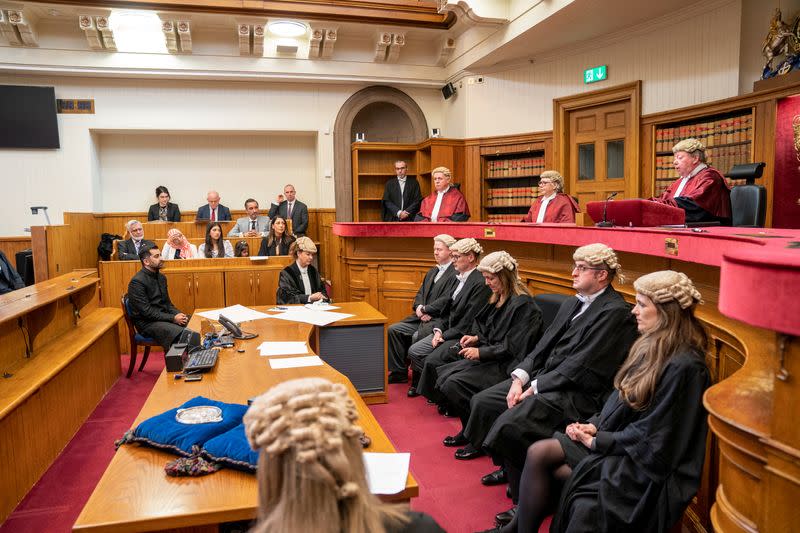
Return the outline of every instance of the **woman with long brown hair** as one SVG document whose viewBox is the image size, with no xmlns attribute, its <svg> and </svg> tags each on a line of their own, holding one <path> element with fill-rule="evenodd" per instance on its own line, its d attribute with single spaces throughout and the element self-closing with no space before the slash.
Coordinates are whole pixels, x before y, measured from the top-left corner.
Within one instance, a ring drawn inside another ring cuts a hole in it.
<svg viewBox="0 0 800 533">
<path fill-rule="evenodd" d="M 633 310 L 641 334 L 615 377 L 615 387 L 600 413 L 585 423 L 575 422 L 566 427 L 565 433 L 555 433 L 555 438 L 536 442 L 529 448 L 520 488 L 520 503 L 515 519 L 501 531 L 536 531 L 549 511 L 548 507 L 558 495 L 557 486 L 566 481 L 551 531 L 636 532 L 666 532 L 678 521 L 698 487 L 704 459 L 707 429 L 706 412 L 702 404 L 702 395 L 711 382 L 705 360 L 707 334 L 693 313 L 701 296 L 685 273 L 662 271 L 640 277 L 635 283 L 636 304 Z"/>
<path fill-rule="evenodd" d="M 205 242 L 199 246 L 198 253 L 200 257 L 211 258 L 215 258 L 234 257 L 234 252 L 230 241 L 223 239 L 223 235 L 222 228 L 219 222 L 209 222 L 206 229 Z"/>
<path fill-rule="evenodd" d="M 295 236 L 288 232 L 287 224 L 285 219 L 279 215 L 276 216 L 271 225 L 267 236 L 262 238 L 258 256 L 267 256 L 288 255 L 291 244 L 296 240 Z"/>
<path fill-rule="evenodd" d="M 382 502 L 370 492 L 367 482 L 361 442 L 362 428 L 357 425 L 358 413 L 346 387 L 321 378 L 303 378 L 280 383 L 255 400 L 244 417 L 245 432 L 252 448 L 260 451 L 258 467 L 259 506 L 258 521 L 252 531 L 256 533 L 383 533 L 404 532 L 439 533 L 444 532 L 431 517 Z"/>
</svg>

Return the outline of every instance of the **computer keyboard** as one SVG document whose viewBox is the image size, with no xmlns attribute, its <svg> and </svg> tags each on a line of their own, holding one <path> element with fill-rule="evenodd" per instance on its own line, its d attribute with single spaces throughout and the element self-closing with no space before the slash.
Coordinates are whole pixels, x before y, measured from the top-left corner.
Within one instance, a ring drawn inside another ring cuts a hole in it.
<svg viewBox="0 0 800 533">
<path fill-rule="evenodd" d="M 190 354 L 187 362 L 184 367 L 184 373 L 189 372 L 200 372 L 209 370 L 215 366 L 218 358 L 219 348 L 209 348 L 207 349 L 201 349 Z"/>
</svg>

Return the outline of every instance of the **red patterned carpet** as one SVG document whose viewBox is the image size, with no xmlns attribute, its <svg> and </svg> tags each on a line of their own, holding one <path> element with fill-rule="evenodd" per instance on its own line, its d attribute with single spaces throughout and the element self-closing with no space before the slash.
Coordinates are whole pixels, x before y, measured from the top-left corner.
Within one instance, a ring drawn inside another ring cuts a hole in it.
<svg viewBox="0 0 800 533">
<path fill-rule="evenodd" d="M 494 468 L 486 457 L 468 461 L 458 461 L 453 458 L 453 449 L 443 447 L 441 441 L 444 436 L 457 433 L 461 424 L 457 419 L 444 418 L 421 397 L 410 399 L 406 396 L 407 385 L 390 385 L 390 403 L 372 406 L 372 411 L 398 450 L 411 452 L 411 469 L 420 486 L 420 496 L 412 501 L 413 509 L 430 513 L 448 532 L 457 533 L 481 530 L 491 527 L 494 514 L 510 507 L 510 501 L 505 496 L 505 486 L 485 487 L 480 484 L 480 477 Z M 152 353 L 143 372 L 135 372 L 132 379 L 120 378 L 46 473 L 0 527 L 0 533 L 68 532 L 114 454 L 114 442 L 129 428 L 164 367 L 163 353 Z M 124 354 L 121 359 L 122 369 L 127 370 L 128 357 Z"/>
</svg>

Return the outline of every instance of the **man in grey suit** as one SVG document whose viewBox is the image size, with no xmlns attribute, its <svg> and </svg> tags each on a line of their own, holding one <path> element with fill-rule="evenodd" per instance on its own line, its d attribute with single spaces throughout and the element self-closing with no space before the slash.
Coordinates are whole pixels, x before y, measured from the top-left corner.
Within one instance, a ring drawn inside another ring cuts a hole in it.
<svg viewBox="0 0 800 533">
<path fill-rule="evenodd" d="M 270 209 L 269 214 L 270 219 L 274 220 L 276 216 L 280 216 L 287 221 L 291 219 L 292 223 L 292 232 L 296 237 L 305 236 L 308 225 L 308 210 L 306 204 L 296 199 L 296 190 L 292 184 L 287 184 L 284 189 L 285 200 L 283 200 L 278 204 L 273 203 Z"/>
<path fill-rule="evenodd" d="M 154 242 L 144 239 L 144 232 L 143 225 L 137 220 L 131 220 L 125 225 L 130 237 L 126 240 L 118 241 L 117 248 L 117 256 L 119 260 L 139 260 L 139 252 L 143 249 L 148 249 L 156 244 Z"/>
<path fill-rule="evenodd" d="M 254 198 L 248 198 L 245 202 L 245 206 L 248 216 L 237 219 L 236 225 L 232 227 L 228 234 L 228 237 L 251 237 L 266 236 L 269 230 L 270 224 L 270 217 L 259 215 L 259 204 Z"/>
</svg>

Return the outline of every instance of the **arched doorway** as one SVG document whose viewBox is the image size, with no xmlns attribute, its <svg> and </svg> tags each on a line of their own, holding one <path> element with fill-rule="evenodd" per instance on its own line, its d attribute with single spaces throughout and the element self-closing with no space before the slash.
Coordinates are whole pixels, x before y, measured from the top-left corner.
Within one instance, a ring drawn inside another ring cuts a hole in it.
<svg viewBox="0 0 800 533">
<path fill-rule="evenodd" d="M 334 162 L 336 214 L 336 221 L 349 221 L 353 220 L 352 205 L 352 172 L 350 147 L 356 132 L 365 133 L 368 141 L 415 143 L 425 140 L 428 136 L 427 122 L 419 106 L 406 94 L 394 88 L 383 86 L 372 86 L 364 89 L 354 94 L 344 103 L 337 116 L 334 127 Z"/>
</svg>

